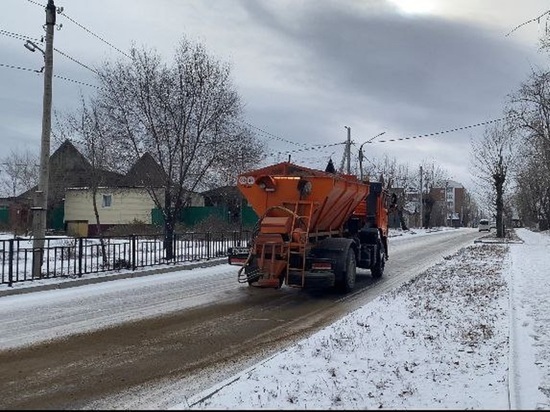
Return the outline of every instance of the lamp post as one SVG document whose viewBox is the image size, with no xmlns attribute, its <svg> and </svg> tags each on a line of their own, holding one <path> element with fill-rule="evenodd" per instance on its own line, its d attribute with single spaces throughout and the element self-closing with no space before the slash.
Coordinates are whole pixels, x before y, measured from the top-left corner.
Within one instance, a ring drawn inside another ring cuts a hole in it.
<svg viewBox="0 0 550 412">
<path fill-rule="evenodd" d="M 361 144 L 359 150 L 359 154 L 360 174 L 360 179 L 363 180 L 363 170 L 362 163 L 364 158 L 363 149 L 364 144 L 369 143 L 376 138 L 386 133 L 385 132 L 385 131 L 378 134 L 367 141 Z"/>
</svg>

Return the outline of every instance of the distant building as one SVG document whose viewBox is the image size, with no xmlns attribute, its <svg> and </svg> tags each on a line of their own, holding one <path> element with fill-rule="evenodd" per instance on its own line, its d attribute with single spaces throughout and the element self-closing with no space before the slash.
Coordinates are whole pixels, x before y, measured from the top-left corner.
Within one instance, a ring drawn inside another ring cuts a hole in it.
<svg viewBox="0 0 550 412">
<path fill-rule="evenodd" d="M 465 189 L 462 184 L 452 180 L 447 180 L 444 187 L 431 188 L 430 194 L 439 205 L 439 210 L 441 210 L 443 218 L 441 224 L 445 226 L 460 227 L 464 225 L 464 213 L 466 205 Z"/>
</svg>

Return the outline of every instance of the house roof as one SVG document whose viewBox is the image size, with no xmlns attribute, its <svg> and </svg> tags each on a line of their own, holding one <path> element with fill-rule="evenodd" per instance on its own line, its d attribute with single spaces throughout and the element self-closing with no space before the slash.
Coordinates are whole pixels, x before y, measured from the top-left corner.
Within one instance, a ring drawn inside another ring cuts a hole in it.
<svg viewBox="0 0 550 412">
<path fill-rule="evenodd" d="M 201 193 L 204 197 L 220 197 L 235 196 L 240 195 L 240 192 L 237 186 L 231 186 L 227 185 L 229 186 L 225 186 L 212 189 Z"/>
<path fill-rule="evenodd" d="M 132 186 L 164 187 L 167 181 L 167 175 L 150 153 L 145 153 L 131 168 L 126 175 L 124 181 L 125 185 Z"/>
</svg>

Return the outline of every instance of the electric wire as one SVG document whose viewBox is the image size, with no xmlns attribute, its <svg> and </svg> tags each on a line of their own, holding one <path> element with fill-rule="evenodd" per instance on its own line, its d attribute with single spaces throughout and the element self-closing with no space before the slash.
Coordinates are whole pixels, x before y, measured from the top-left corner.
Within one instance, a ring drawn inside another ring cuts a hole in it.
<svg viewBox="0 0 550 412">
<path fill-rule="evenodd" d="M 63 12 L 59 13 L 59 14 L 63 16 L 76 25 L 93 36 L 120 53 L 126 57 L 130 59 L 132 59 L 132 57 L 109 42 L 96 34 Z"/>
<path fill-rule="evenodd" d="M 505 120 L 507 118 L 503 117 L 504 118 L 499 118 L 481 122 L 475 124 L 464 126 L 459 127 L 447 130 L 441 131 L 415 136 L 400 138 L 384 139 L 373 141 L 364 142 L 369 144 L 376 143 L 383 143 L 399 141 L 416 139 L 420 138 L 431 137 L 445 134 L 468 129 L 482 126 L 494 123 Z"/>
<path fill-rule="evenodd" d="M 534 18 L 529 20 L 517 26 L 504 36 L 506 37 L 508 36 L 515 31 L 523 26 L 533 22 L 536 21 L 539 23 L 540 23 L 540 19 L 544 16 L 550 13 L 550 10 L 548 10 L 536 18 Z"/>
<path fill-rule="evenodd" d="M 76 80 L 68 78 L 64 76 L 53 74 L 53 77 L 63 80 L 68 81 L 73 83 L 90 87 L 98 89 L 102 89 L 98 86 L 94 85 Z M 4 67 L 9 68 L 16 69 L 24 71 L 28 71 L 32 72 L 41 73 L 43 72 L 43 67 L 41 70 L 33 69 L 25 67 L 13 65 L 2 63 L 0 63 L 0 67 Z"/>
<path fill-rule="evenodd" d="M 40 6 L 44 8 L 46 7 L 46 6 L 42 4 L 32 0 L 27 0 L 28 2 L 38 6 Z"/>
<path fill-rule="evenodd" d="M 2 29 L 0 29 L 0 35 L 4 35 L 5 36 L 14 38 L 20 40 L 29 40 L 40 41 L 39 39 L 24 35 L 12 32 Z"/>
<path fill-rule="evenodd" d="M 43 70 L 32 69 L 20 66 L 12 65 L 8 64 L 0 63 L 0 67 L 4 67 L 21 70 L 25 71 L 29 71 L 39 73 L 43 72 L 41 71 Z"/>
<path fill-rule="evenodd" d="M 259 131 L 265 135 L 273 138 L 280 141 L 294 145 L 302 147 L 306 147 L 306 145 L 295 142 L 289 140 L 276 135 L 272 133 L 268 132 L 263 129 L 248 122 L 244 120 L 241 120 L 243 123 Z"/>
<path fill-rule="evenodd" d="M 120 53 L 125 56 L 131 59 L 129 55 L 98 35 L 93 32 L 69 16 L 58 8 L 57 13 L 63 16 L 76 25 L 82 29 L 98 39 L 107 45 Z M 26 0 L 35 5 L 40 6 L 45 8 L 46 6 L 32 0 Z"/>
</svg>

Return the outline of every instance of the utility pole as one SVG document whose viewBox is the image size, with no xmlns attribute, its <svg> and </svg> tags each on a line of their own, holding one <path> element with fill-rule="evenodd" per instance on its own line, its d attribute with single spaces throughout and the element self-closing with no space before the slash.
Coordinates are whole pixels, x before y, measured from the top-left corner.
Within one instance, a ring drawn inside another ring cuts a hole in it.
<svg viewBox="0 0 550 412">
<path fill-rule="evenodd" d="M 420 228 L 423 228 L 423 169 L 421 164 L 420 166 L 420 212 Z"/>
<path fill-rule="evenodd" d="M 351 128 L 347 126 L 343 126 L 347 129 L 347 133 L 346 154 L 346 172 L 348 175 L 351 174 L 350 164 L 351 156 Z"/>
<path fill-rule="evenodd" d="M 54 29 L 56 22 L 56 9 L 53 0 L 49 0 L 46 9 L 46 34 L 45 39 L 46 45 L 44 53 L 44 82 L 43 105 L 42 127 L 40 161 L 40 171 L 38 187 L 35 196 L 35 205 L 32 209 L 33 213 L 33 259 L 32 276 L 36 279 L 41 277 L 41 268 L 43 260 L 47 217 L 49 170 L 50 144 L 51 124 L 52 90 L 53 62 L 53 47 Z"/>
</svg>

